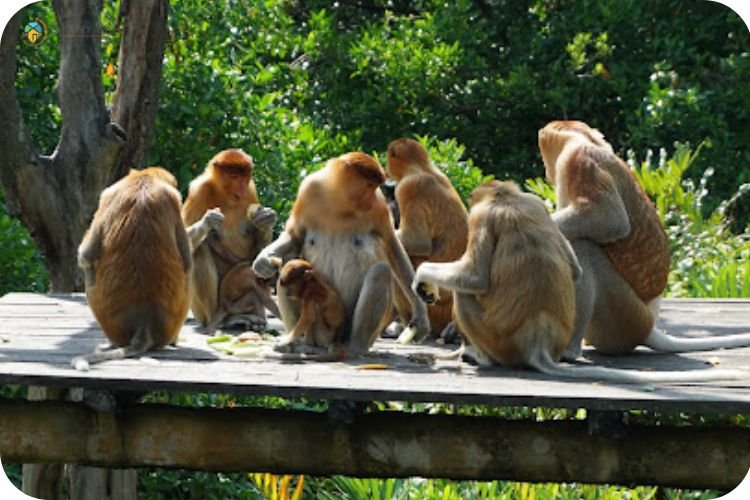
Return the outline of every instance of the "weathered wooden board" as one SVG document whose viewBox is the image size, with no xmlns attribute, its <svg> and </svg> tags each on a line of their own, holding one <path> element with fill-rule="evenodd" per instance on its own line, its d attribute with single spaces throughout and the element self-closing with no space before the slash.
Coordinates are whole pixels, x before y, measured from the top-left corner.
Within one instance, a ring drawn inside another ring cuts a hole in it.
<svg viewBox="0 0 750 500">
<path fill-rule="evenodd" d="M 279 474 L 344 475 L 363 477 L 431 477 L 484 480 L 506 479 L 535 482 L 575 482 L 638 485 L 650 484 L 686 488 L 713 488 L 725 491 L 735 488 L 746 474 L 750 460 L 750 429 L 627 425 L 618 437 L 591 433 L 585 421 L 514 421 L 500 418 L 386 411 L 359 414 L 346 423 L 322 412 L 272 410 L 256 408 L 189 408 L 148 404 L 127 405 L 116 412 L 99 411 L 82 404 L 55 402 L 33 402 L 0 399 L 0 453 L 6 461 L 62 462 L 112 467 L 161 466 L 220 471 L 265 471 Z"/>
<path fill-rule="evenodd" d="M 652 352 L 644 348 L 628 356 L 612 358 L 586 350 L 585 355 L 590 361 L 607 366 L 656 371 L 710 369 L 712 364 L 748 371 L 749 376 L 741 380 L 706 384 L 670 384 L 650 386 L 559 380 L 527 370 L 498 368 L 480 369 L 446 360 L 427 366 L 410 359 L 410 354 L 447 349 L 434 344 L 402 347 L 381 339 L 366 359 L 334 363 L 287 363 L 255 357 L 230 356 L 213 349 L 190 320 L 181 332 L 178 349 L 155 351 L 148 359 L 113 361 L 97 365 L 90 372 L 77 372 L 68 365 L 73 357 L 90 351 L 105 340 L 81 295 L 58 295 L 10 294 L 0 298 L 0 382 L 63 387 L 82 387 L 111 390 L 149 391 L 153 390 L 192 391 L 325 399 L 416 401 L 514 406 L 581 407 L 602 410 L 642 409 L 665 411 L 750 413 L 750 348 L 675 355 Z M 750 301 L 726 300 L 665 300 L 660 326 L 675 335 L 733 334 L 750 331 Z M 374 363 L 388 365 L 387 369 L 363 369 Z"/>
</svg>

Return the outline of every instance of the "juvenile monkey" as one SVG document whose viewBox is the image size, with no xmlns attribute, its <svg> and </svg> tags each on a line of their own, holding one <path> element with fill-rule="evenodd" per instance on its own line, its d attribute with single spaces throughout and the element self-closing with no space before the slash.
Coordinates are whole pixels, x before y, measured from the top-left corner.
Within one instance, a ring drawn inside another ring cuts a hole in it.
<svg viewBox="0 0 750 500">
<path fill-rule="evenodd" d="M 180 215 L 181 199 L 175 178 L 163 168 L 153 167 L 139 171 L 133 170 L 125 177 L 102 192 L 98 208 L 91 224 L 78 249 L 78 262 L 84 273 L 86 293 L 89 305 L 102 329 L 114 348 L 74 358 L 71 363 L 77 370 L 88 370 L 89 364 L 111 359 L 118 359 L 141 354 L 151 349 L 174 344 L 188 312 L 188 276 L 191 266 L 190 246 Z"/>
<path fill-rule="evenodd" d="M 277 305 L 272 298 L 268 284 L 257 276 L 253 270 L 250 262 L 239 262 L 228 271 L 224 275 L 219 286 L 218 299 L 219 304 L 213 322 L 206 326 L 206 333 L 211 333 L 228 318 L 237 315 L 241 315 L 250 310 L 261 310 L 266 309 L 279 318 L 280 313 Z"/>
<path fill-rule="evenodd" d="M 570 245 L 552 220 L 543 202 L 537 196 L 521 192 L 513 182 L 490 181 L 472 192 L 470 203 L 468 248 L 459 261 L 447 263 L 424 262 L 416 271 L 413 287 L 425 300 L 432 300 L 437 285 L 454 291 L 456 321 L 460 330 L 469 340 L 479 364 L 525 365 L 548 374 L 569 377 L 592 378 L 622 382 L 669 382 L 711 380 L 737 377 L 738 373 L 716 370 L 701 373 L 677 372 L 646 373 L 605 368 L 561 365 L 557 363 L 572 338 L 576 311 L 574 282 L 582 279 L 581 269 Z"/>
<path fill-rule="evenodd" d="M 401 222 L 397 234 L 415 269 L 423 262 L 444 262 L 457 260 L 466 250 L 468 231 L 468 213 L 449 178 L 432 164 L 427 151 L 417 140 L 402 138 L 389 143 L 387 155 L 387 173 L 397 183 L 395 195 L 400 210 Z M 432 335 L 440 335 L 452 319 L 453 298 L 449 291 L 441 290 L 437 299 L 428 309 Z M 409 312 L 409 303 L 406 297 L 399 289 L 394 289 L 394 296 L 396 308 L 401 318 L 405 318 L 404 312 Z M 398 330 L 398 325 L 390 325 L 389 330 Z M 402 337 L 398 341 L 409 342 L 410 338 Z"/>
<path fill-rule="evenodd" d="M 284 293 L 287 298 L 298 305 L 300 312 L 299 319 L 286 336 L 275 346 L 275 350 L 282 352 L 291 352 L 294 348 L 294 343 L 304 335 L 307 345 L 326 347 L 334 345 L 336 336 L 344 322 L 345 313 L 343 303 L 338 293 L 324 277 L 315 271 L 308 261 L 300 259 L 293 259 L 286 263 L 281 270 L 277 286 L 284 289 Z"/>
<path fill-rule="evenodd" d="M 430 331 L 426 307 L 409 288 L 413 275 L 413 269 L 392 225 L 388 207 L 378 187 L 386 180 L 382 167 L 373 157 L 360 152 L 351 152 L 330 160 L 324 168 L 306 177 L 301 184 L 290 216 L 282 233 L 277 240 L 261 251 L 253 265 L 258 275 L 265 278 L 272 276 L 277 270 L 278 259 L 303 258 L 332 285 L 343 301 L 345 319 L 336 336 L 337 345 L 355 356 L 366 352 L 389 321 L 392 310 L 392 296 L 391 285 L 394 277 L 412 303 L 411 328 L 416 328 L 416 336 L 421 339 Z M 282 320 L 289 332 L 297 323 L 301 314 L 300 307 L 287 297 L 285 287 L 281 286 L 277 291 Z"/>
<path fill-rule="evenodd" d="M 553 121 L 539 131 L 539 144 L 547 179 L 556 187 L 557 209 L 552 218 L 572 245 L 583 269 L 583 275 L 576 287 L 576 321 L 573 336 L 563 357 L 571 360 L 580 357 L 582 338 L 603 353 L 614 354 L 627 353 L 640 344 L 662 351 L 678 352 L 750 345 L 750 334 L 694 339 L 674 337 L 654 328 L 669 273 L 670 255 L 667 238 L 655 209 L 625 162 L 618 157 L 600 132 L 579 121 Z"/>
<path fill-rule="evenodd" d="M 208 330 L 221 324 L 218 290 L 226 273 L 240 262 L 251 263 L 261 249 L 271 241 L 276 215 L 272 209 L 260 207 L 255 185 L 252 178 L 253 164 L 252 158 L 240 149 L 229 149 L 220 152 L 210 160 L 204 172 L 191 182 L 189 193 L 182 211 L 182 218 L 187 227 L 193 250 L 194 265 L 190 287 L 191 307 L 196 320 Z M 237 304 L 222 308 L 223 312 L 230 309 L 234 312 L 224 318 L 228 324 L 242 324 L 248 328 L 258 330 L 265 328 L 266 324 L 265 308 L 256 306 L 262 302 L 262 296 L 256 300 L 243 301 L 246 307 Z M 246 293 L 253 294 L 260 291 L 253 282 L 248 282 Z M 237 295 L 243 297 L 245 293 Z"/>
</svg>

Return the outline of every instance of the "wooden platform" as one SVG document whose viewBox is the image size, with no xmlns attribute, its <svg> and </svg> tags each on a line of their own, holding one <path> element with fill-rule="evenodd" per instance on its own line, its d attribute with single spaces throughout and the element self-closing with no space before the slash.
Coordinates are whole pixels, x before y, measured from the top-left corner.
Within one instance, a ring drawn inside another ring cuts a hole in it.
<svg viewBox="0 0 750 500">
<path fill-rule="evenodd" d="M 89 352 L 105 340 L 82 296 L 10 294 L 0 299 L 0 383 L 107 389 L 192 391 L 367 401 L 376 400 L 439 402 L 512 406 L 537 406 L 610 410 L 641 409 L 659 411 L 750 413 L 750 348 L 676 355 L 656 353 L 644 348 L 626 357 L 609 357 L 587 350 L 585 356 L 596 363 L 608 366 L 646 370 L 705 370 L 718 363 L 720 367 L 747 370 L 749 375 L 745 380 L 704 384 L 642 386 L 605 384 L 594 381 L 559 381 L 533 371 L 501 368 L 481 369 L 451 361 L 440 361 L 430 366 L 410 360 L 410 354 L 455 348 L 434 345 L 398 346 L 391 341 L 379 340 L 368 358 L 344 363 L 286 363 L 254 357 L 226 355 L 210 347 L 206 336 L 196 333 L 194 322 L 189 320 L 180 335 L 178 349 L 155 352 L 150 356 L 158 361 L 122 360 L 95 365 L 90 372 L 78 372 L 70 368 L 70 360 L 75 356 Z M 729 334 L 750 331 L 750 301 L 666 300 L 659 325 L 675 335 Z M 366 364 L 388 365 L 386 369 L 361 369 Z"/>
<path fill-rule="evenodd" d="M 69 367 L 72 357 L 89 352 L 105 340 L 82 295 L 10 294 L 0 298 L 0 383 L 99 390 L 108 392 L 157 390 L 279 396 L 329 400 L 431 402 L 586 409 L 592 411 L 616 412 L 635 409 L 670 412 L 750 414 L 750 348 L 676 355 L 655 353 L 644 348 L 626 357 L 605 357 L 586 349 L 585 358 L 600 365 L 642 370 L 707 370 L 715 366 L 745 370 L 749 376 L 741 380 L 711 383 L 638 385 L 559 380 L 531 371 L 500 368 L 480 369 L 448 360 L 426 365 L 412 354 L 447 350 L 436 344 L 401 346 L 379 339 L 368 358 L 336 363 L 287 363 L 244 354 L 229 355 L 213 348 L 190 320 L 181 331 L 178 348 L 154 352 L 149 359 L 113 361 L 93 366 L 90 372 L 79 372 Z M 702 471 L 683 470 L 673 478 L 664 470 L 676 467 L 661 455 L 653 458 L 651 469 L 642 469 L 648 460 L 641 451 L 625 451 L 630 440 L 607 443 L 619 466 L 605 473 L 596 468 L 557 463 L 573 461 L 561 450 L 555 452 L 555 462 L 522 464 L 500 455 L 492 459 L 495 468 L 473 465 L 474 457 L 438 466 L 439 458 L 457 443 L 431 444 L 428 456 L 409 468 L 388 460 L 388 467 L 373 465 L 373 459 L 355 464 L 352 453 L 374 453 L 365 446 L 360 449 L 347 440 L 349 461 L 328 463 L 316 453 L 315 465 L 299 464 L 300 457 L 236 456 L 233 446 L 207 459 L 164 457 L 162 451 L 127 451 L 128 442 L 120 433 L 133 436 L 132 422 L 115 413 L 115 429 L 91 429 L 97 440 L 109 437 L 118 449 L 116 453 L 78 444 L 40 428 L 28 415 L 44 415 L 62 429 L 86 418 L 103 419 L 97 410 L 67 403 L 0 402 L 0 454 L 11 459 L 67 460 L 104 465 L 163 465 L 218 470 L 260 470 L 394 476 L 407 474 L 450 477 L 499 478 L 510 477 L 529 480 L 646 483 L 720 487 L 737 484 L 750 464 L 750 430 L 737 429 L 707 439 L 715 448 L 698 466 Z M 363 416 L 369 423 L 348 428 L 347 432 L 357 432 L 357 439 L 384 439 L 408 422 L 413 436 L 397 438 L 421 440 L 432 432 L 465 433 L 462 443 L 475 442 L 480 449 L 487 439 L 475 429 L 488 425 L 496 432 L 508 432 L 529 443 L 552 431 L 542 447 L 568 443 L 583 454 L 600 453 L 603 442 L 585 425 L 535 426 L 533 430 L 498 421 L 457 418 L 450 420 L 411 415 L 385 426 L 379 419 L 394 417 Z M 665 300 L 659 326 L 676 335 L 732 334 L 750 331 L 750 301 L 726 300 Z M 268 413 L 223 413 L 219 410 L 207 410 L 201 414 L 212 421 L 235 425 L 251 422 L 275 436 L 275 445 L 307 450 L 315 443 L 311 422 L 319 422 L 320 416 L 303 415 L 298 423 L 276 412 L 267 420 Z M 691 446 L 700 442 L 702 429 L 669 430 L 643 431 L 640 440 L 665 440 L 662 446 L 671 453 L 702 454 Z M 172 427 L 183 418 L 190 422 L 194 414 L 137 405 L 133 418 L 167 411 L 172 437 L 178 428 L 185 433 L 200 432 L 186 423 L 186 428 Z M 374 455 L 401 457 L 397 441 L 389 451 L 381 450 Z M 228 438 L 232 442 L 257 443 L 258 435 Z M 274 432 L 274 426 L 288 426 L 284 437 Z M 66 444 L 61 451 L 51 451 L 61 438 Z M 707 478 L 709 468 L 722 478 Z M 328 422 L 334 435 L 342 429 Z M 639 463 L 627 465 L 635 453 Z M 382 429 L 376 437 L 371 436 L 373 428 Z"/>
</svg>

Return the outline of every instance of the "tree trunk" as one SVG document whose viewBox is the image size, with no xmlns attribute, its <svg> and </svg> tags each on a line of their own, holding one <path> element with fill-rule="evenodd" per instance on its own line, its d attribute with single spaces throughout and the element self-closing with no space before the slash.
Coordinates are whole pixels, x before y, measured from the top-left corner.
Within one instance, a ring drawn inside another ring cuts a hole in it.
<svg viewBox="0 0 750 500">
<path fill-rule="evenodd" d="M 25 128 L 15 88 L 17 35 L 19 30 L 18 14 L 13 18 L 5 29 L 0 47 L 0 109 L 4 110 L 0 117 L 0 176 L 9 212 L 20 217 L 41 250 L 50 273 L 51 290 L 56 293 L 83 290 L 82 276 L 77 267 L 77 249 L 98 202 L 98 193 L 132 167 L 144 167 L 156 116 L 166 33 L 167 0 L 123 1 L 122 8 L 125 24 L 120 50 L 120 68 L 113 112 L 116 123 L 112 121 L 105 105 L 102 81 L 100 0 L 58 0 L 53 3 L 59 26 L 61 57 L 57 96 L 63 118 L 61 136 L 55 151 L 49 156 L 41 155 Z M 85 32 L 89 36 L 63 36 Z"/>
<path fill-rule="evenodd" d="M 162 63 L 167 35 L 167 0 L 134 0 L 122 2 L 120 16 L 125 19 L 118 61 L 119 68 L 117 84 L 118 90 L 113 102 L 112 113 L 115 122 L 125 130 L 128 138 L 119 167 L 115 173 L 115 179 L 124 176 L 130 168 L 142 168 L 148 164 L 148 153 L 158 107 L 158 102 L 162 73 Z"/>
<path fill-rule="evenodd" d="M 60 36 L 60 72 L 56 92 L 63 119 L 60 141 L 51 156 L 42 156 L 26 131 L 15 89 L 18 14 L 14 17 L 4 32 L 0 52 L 0 108 L 9 111 L 0 115 L 0 149 L 6 153 L 0 158 L 0 174 L 9 211 L 20 217 L 44 255 L 50 275 L 51 290 L 58 292 L 82 290 L 82 278 L 77 268 L 76 250 L 95 210 L 99 194 L 110 180 L 125 141 L 125 135 L 119 127 L 110 121 L 104 101 L 100 57 L 101 25 L 99 20 L 101 1 L 62 0 L 53 3 L 61 34 L 87 33 L 92 36 Z"/>
<path fill-rule="evenodd" d="M 120 50 L 120 70 L 112 122 L 105 104 L 100 53 L 102 0 L 55 0 L 53 4 L 60 32 L 60 70 L 56 93 L 63 120 L 60 139 L 54 152 L 49 156 L 41 155 L 25 127 L 15 87 L 17 67 L 16 52 L 19 29 L 19 15 L 15 14 L 6 27 L 0 42 L 0 136 L 0 178 L 9 212 L 20 218 L 43 253 L 50 276 L 52 293 L 83 290 L 83 280 L 77 266 L 77 248 L 96 208 L 100 191 L 131 168 L 144 166 L 156 116 L 165 40 L 168 0 L 122 1 L 121 14 L 126 20 Z M 91 468 L 67 467 L 71 494 L 78 498 L 104 498 L 101 493 L 107 491 L 107 498 L 135 498 L 136 472 L 100 470 Z M 58 498 L 62 467 L 54 464 L 26 464 L 23 471 L 24 491 L 46 498 Z"/>
</svg>

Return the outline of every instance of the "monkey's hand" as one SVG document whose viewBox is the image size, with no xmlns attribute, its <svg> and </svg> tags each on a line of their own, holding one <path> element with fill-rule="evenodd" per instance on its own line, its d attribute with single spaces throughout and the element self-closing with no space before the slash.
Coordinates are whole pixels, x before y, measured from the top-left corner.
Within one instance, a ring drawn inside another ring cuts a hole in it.
<svg viewBox="0 0 750 500">
<path fill-rule="evenodd" d="M 219 207 L 207 210 L 203 216 L 200 222 L 202 224 L 206 227 L 206 231 L 210 231 L 213 230 L 219 232 L 221 231 L 222 225 L 224 220 L 224 216 Z"/>
<path fill-rule="evenodd" d="M 272 254 L 266 254 L 265 252 L 261 252 L 254 261 L 252 266 L 255 273 L 262 279 L 269 279 L 276 273 L 283 263 L 282 259 Z"/>
<path fill-rule="evenodd" d="M 431 305 L 437 302 L 440 298 L 439 289 L 435 284 L 426 282 L 415 282 L 415 285 L 413 287 L 414 292 L 426 303 Z"/>
<path fill-rule="evenodd" d="M 220 233 L 222 225 L 224 220 L 224 216 L 219 208 L 215 208 L 206 211 L 200 220 L 186 228 L 192 251 L 200 246 L 212 230 L 214 230 Z"/>
<path fill-rule="evenodd" d="M 261 231 L 266 230 L 273 227 L 276 223 L 277 219 L 277 214 L 273 209 L 266 207 L 260 207 L 254 213 L 250 222 L 256 228 Z"/>
</svg>

